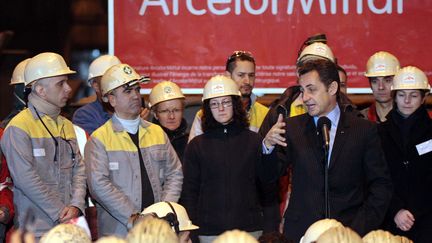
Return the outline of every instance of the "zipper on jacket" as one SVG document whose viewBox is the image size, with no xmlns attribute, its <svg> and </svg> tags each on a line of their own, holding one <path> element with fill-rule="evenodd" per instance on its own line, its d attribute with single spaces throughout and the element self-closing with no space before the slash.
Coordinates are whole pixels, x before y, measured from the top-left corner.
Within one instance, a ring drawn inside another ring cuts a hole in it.
<svg viewBox="0 0 432 243">
<path fill-rule="evenodd" d="M 230 183 L 231 174 L 229 169 L 228 169 L 226 175 L 226 179 L 224 183 L 225 191 L 226 192 L 225 203 L 224 201 L 225 206 L 224 206 L 227 213 L 226 215 L 228 218 L 226 219 L 228 225 L 232 225 L 232 221 L 230 215 L 230 206 L 229 208 L 230 202 L 230 196 L 231 194 L 229 185 Z M 228 141 L 229 140 L 227 128 L 225 127 L 223 130 L 224 136 L 225 134 L 224 139 L 225 143 L 224 144 L 225 146 L 229 144 Z M 225 168 L 230 168 L 229 167 L 229 164 L 226 162 L 228 162 L 227 153 L 224 154 Z M 228 151 L 229 149 L 230 148 L 226 148 L 225 151 Z"/>
</svg>

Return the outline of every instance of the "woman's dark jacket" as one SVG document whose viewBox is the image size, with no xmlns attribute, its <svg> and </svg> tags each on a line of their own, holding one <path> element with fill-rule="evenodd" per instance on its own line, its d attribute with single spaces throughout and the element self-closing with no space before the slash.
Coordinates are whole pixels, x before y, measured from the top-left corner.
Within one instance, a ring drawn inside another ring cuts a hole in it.
<svg viewBox="0 0 432 243">
<path fill-rule="evenodd" d="M 175 130 L 173 131 L 166 128 L 161 125 L 158 120 L 154 119 L 153 118 L 153 123 L 158 124 L 156 125 L 162 126 L 161 127 L 167 135 L 181 162 L 183 161 L 183 157 L 184 153 L 187 143 L 189 135 L 187 132 L 187 123 L 185 119 L 183 118 L 181 123 L 179 127 Z"/>
<path fill-rule="evenodd" d="M 183 166 L 184 170 L 184 180 L 181 200 L 194 224 L 199 225 L 199 235 L 218 235 L 227 230 L 238 229 L 251 232 L 262 229 L 262 209 L 260 204 L 258 191 L 259 183 L 258 175 L 264 171 L 261 167 L 261 139 L 259 135 L 247 129 L 228 124 L 208 131 L 201 135 L 194 138 L 189 144 L 186 149 Z"/>
<path fill-rule="evenodd" d="M 395 108 L 387 115 L 387 121 L 379 125 L 379 131 L 383 148 L 390 171 L 394 187 L 394 193 L 386 218 L 384 227 L 394 233 L 407 236 L 416 242 L 429 242 L 430 238 L 424 240 L 417 238 L 419 228 L 423 227 L 425 231 L 427 228 L 432 229 L 432 141 L 432 122 L 424 106 L 422 106 L 407 118 L 403 118 Z M 413 228 L 407 233 L 403 232 L 396 228 L 394 217 L 400 209 L 405 209 L 411 212 L 415 218 L 415 222 Z M 418 147 L 424 145 L 429 141 L 429 148 L 424 150 L 424 154 L 419 153 Z"/>
</svg>

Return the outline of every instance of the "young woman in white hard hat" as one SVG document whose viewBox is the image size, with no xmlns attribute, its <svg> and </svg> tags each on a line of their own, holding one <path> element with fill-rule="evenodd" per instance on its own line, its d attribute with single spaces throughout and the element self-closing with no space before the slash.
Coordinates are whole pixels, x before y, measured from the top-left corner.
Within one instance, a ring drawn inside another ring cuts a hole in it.
<svg viewBox="0 0 432 243">
<path fill-rule="evenodd" d="M 238 87 L 234 81 L 225 76 L 215 76 L 208 81 L 204 88 L 202 125 L 204 133 L 191 140 L 186 149 L 183 163 L 184 173 L 183 190 L 181 200 L 193 222 L 201 227 L 197 230 L 201 242 L 211 242 L 220 234 L 227 230 L 238 229 L 249 232 L 257 238 L 261 234 L 262 226 L 262 210 L 260 204 L 257 185 L 259 182 L 257 174 L 264 171 L 261 167 L 261 138 L 257 133 L 250 131 L 247 116 L 242 104 Z"/>
<path fill-rule="evenodd" d="M 394 104 L 392 109 L 387 116 L 387 121 L 379 125 L 379 131 L 384 151 L 394 186 L 394 194 L 387 215 L 384 228 L 395 234 L 406 236 L 417 243 L 430 242 L 430 232 L 432 232 L 432 196 L 431 192 L 432 182 L 432 121 L 424 105 L 426 97 L 431 89 L 426 76 L 421 70 L 415 67 L 409 66 L 398 71 L 393 79 L 392 93 Z"/>
</svg>

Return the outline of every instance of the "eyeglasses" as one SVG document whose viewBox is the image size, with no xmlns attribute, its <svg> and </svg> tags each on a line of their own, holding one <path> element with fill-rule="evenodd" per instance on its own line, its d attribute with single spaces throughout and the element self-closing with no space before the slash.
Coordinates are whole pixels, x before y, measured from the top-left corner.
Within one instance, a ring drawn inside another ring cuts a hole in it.
<svg viewBox="0 0 432 243">
<path fill-rule="evenodd" d="M 220 103 L 216 101 L 212 102 L 209 103 L 210 109 L 219 109 L 219 108 L 221 104 L 224 108 L 231 107 L 232 105 L 232 100 L 225 100 Z"/>
<path fill-rule="evenodd" d="M 254 58 L 251 52 L 245 51 L 234 51 L 228 58 L 227 63 L 229 63 L 233 61 L 237 58 L 242 57 L 246 57 L 254 60 Z"/>
<path fill-rule="evenodd" d="M 175 109 L 169 110 L 170 109 L 161 110 L 157 110 L 157 113 L 160 115 L 166 116 L 172 114 L 177 115 L 179 114 L 184 110 L 176 108 Z"/>
</svg>

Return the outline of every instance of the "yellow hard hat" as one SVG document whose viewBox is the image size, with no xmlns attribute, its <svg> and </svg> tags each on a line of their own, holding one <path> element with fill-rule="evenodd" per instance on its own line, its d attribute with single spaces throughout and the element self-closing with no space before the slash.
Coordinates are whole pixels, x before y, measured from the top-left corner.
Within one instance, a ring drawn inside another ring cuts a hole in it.
<svg viewBox="0 0 432 243">
<path fill-rule="evenodd" d="M 56 53 L 48 52 L 44 52 L 46 53 L 41 53 L 31 58 L 28 62 L 25 68 L 24 74 L 25 80 L 25 87 L 33 83 L 33 82 L 42 78 L 54 77 L 56 76 L 67 75 L 77 73 L 70 69 L 67 65 L 62 56 Z"/>
<path fill-rule="evenodd" d="M 427 90 L 429 91 L 431 87 L 428 81 L 427 77 L 423 71 L 416 67 L 412 66 L 408 66 L 399 70 L 394 77 L 393 82 L 393 84 L 391 88 L 393 90 L 416 89 L 421 90 Z"/>
<path fill-rule="evenodd" d="M 61 243 L 74 242 L 91 243 L 91 240 L 89 236 L 85 231 L 85 230 L 80 227 L 76 225 L 70 224 L 59 224 L 50 230 L 41 238 L 40 243 Z"/>
<path fill-rule="evenodd" d="M 108 102 L 106 95 L 113 90 L 126 84 L 131 85 L 142 82 L 144 78 L 139 75 L 132 67 L 127 64 L 118 64 L 111 67 L 106 71 L 102 77 L 101 82 L 101 90 L 102 98 L 104 102 Z"/>
<path fill-rule="evenodd" d="M 90 85 L 91 82 L 94 78 L 102 76 L 109 68 L 117 64 L 121 63 L 119 59 L 116 56 L 112 55 L 103 55 L 93 60 L 89 67 L 88 81 Z"/>
<path fill-rule="evenodd" d="M 336 226 L 338 227 L 333 227 L 327 230 L 319 236 L 317 240 L 316 239 L 316 243 L 333 243 L 337 242 L 350 243 L 363 243 L 362 239 L 357 233 L 350 229 L 351 228 L 340 226 Z"/>
<path fill-rule="evenodd" d="M 397 58 L 393 55 L 387 52 L 383 51 L 379 51 L 371 56 L 368 60 L 366 66 L 366 71 L 365 76 L 368 77 L 376 77 L 391 76 L 396 74 L 400 67 L 400 64 Z"/>
<path fill-rule="evenodd" d="M 161 219 L 150 217 L 148 217 L 143 220 L 139 222 L 130 230 L 126 238 L 128 243 L 141 243 L 145 242 L 158 243 L 178 243 L 178 238 L 176 234 L 172 230 L 167 222 Z"/>
<path fill-rule="evenodd" d="M 400 241 L 397 241 L 397 238 L 389 232 L 388 231 L 380 230 L 375 230 L 368 233 L 368 234 L 363 237 L 363 242 L 366 243 L 373 243 L 377 242 L 382 243 L 396 243 L 396 242 L 400 243 Z"/>
<path fill-rule="evenodd" d="M 179 231 L 187 231 L 199 229 L 199 227 L 193 224 L 188 215 L 184 207 L 177 203 L 173 202 L 159 202 L 154 204 L 153 204 L 143 210 L 142 214 L 155 214 L 159 218 L 166 218 L 167 221 L 168 219 L 167 215 L 172 214 L 171 220 L 174 222 L 168 222 L 172 225 L 177 224 Z M 172 226 L 175 233 L 174 225 Z"/>
<path fill-rule="evenodd" d="M 149 96 L 149 105 L 150 107 L 155 105 L 161 102 L 174 99 L 185 98 L 179 86 L 173 82 L 169 81 L 162 81 L 152 88 L 152 89 Z"/>
<path fill-rule="evenodd" d="M 310 60 L 320 58 L 324 58 L 333 62 L 335 62 L 335 59 L 332 51 L 329 46 L 323 43 L 319 42 L 315 42 L 305 47 L 297 60 L 297 63 L 304 62 L 308 60 Z"/>
<path fill-rule="evenodd" d="M 25 79 L 24 74 L 25 68 L 30 58 L 27 58 L 16 65 L 16 67 L 15 67 L 11 78 L 10 85 L 13 85 L 25 83 Z"/>
<path fill-rule="evenodd" d="M 211 78 L 206 84 L 204 88 L 202 101 L 213 98 L 232 95 L 241 96 L 238 85 L 230 78 L 226 76 L 222 75 L 216 75 Z"/>
<path fill-rule="evenodd" d="M 300 243 L 310 243 L 316 241 L 321 234 L 327 230 L 333 227 L 339 226 L 343 226 L 341 223 L 334 219 L 323 219 L 315 222 L 311 225 L 309 227 L 306 231 L 303 237 L 301 238 Z"/>
<path fill-rule="evenodd" d="M 238 230 L 230 230 L 232 231 L 227 231 L 217 237 L 213 242 L 214 243 L 258 243 L 258 241 L 252 236 L 246 232 Z"/>
</svg>

